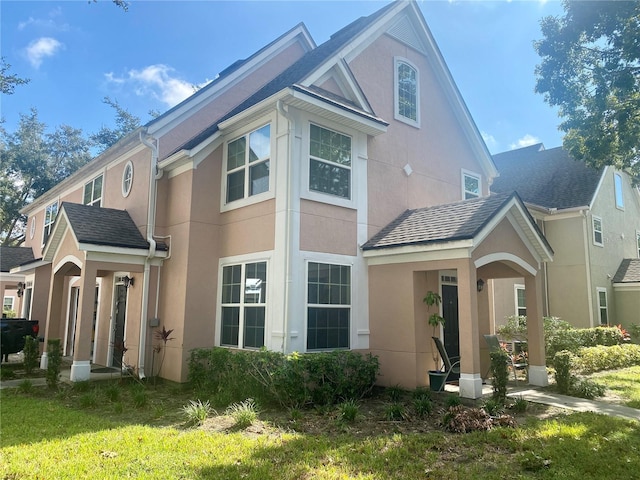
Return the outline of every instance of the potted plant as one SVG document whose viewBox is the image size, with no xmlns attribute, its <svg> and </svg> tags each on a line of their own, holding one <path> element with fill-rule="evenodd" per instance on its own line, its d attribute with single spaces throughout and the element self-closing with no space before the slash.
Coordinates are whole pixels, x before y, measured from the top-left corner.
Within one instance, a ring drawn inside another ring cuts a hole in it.
<svg viewBox="0 0 640 480">
<path fill-rule="evenodd" d="M 441 303 L 441 296 L 436 292 L 428 291 L 423 300 L 427 307 L 429 314 L 428 319 L 428 323 L 432 328 L 432 336 L 434 337 L 439 334 L 438 328 L 444 325 L 445 320 L 439 313 L 439 307 Z M 432 352 L 434 363 L 436 370 L 429 370 L 429 381 L 431 390 L 440 391 L 446 379 L 447 373 L 442 371 L 440 368 L 439 356 L 436 350 L 434 348 Z M 431 313 L 431 311 L 434 306 L 436 311 Z"/>
</svg>

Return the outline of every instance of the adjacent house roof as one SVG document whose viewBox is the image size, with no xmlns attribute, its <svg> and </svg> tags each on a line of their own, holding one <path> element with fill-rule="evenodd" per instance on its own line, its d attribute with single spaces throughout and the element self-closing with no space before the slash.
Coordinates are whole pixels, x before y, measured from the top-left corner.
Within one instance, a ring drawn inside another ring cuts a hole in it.
<svg viewBox="0 0 640 480">
<path fill-rule="evenodd" d="M 11 268 L 28 263 L 34 260 L 33 250 L 29 247 L 16 247 L 0 246 L 0 272 L 9 272 Z"/>
<path fill-rule="evenodd" d="M 623 259 L 616 273 L 613 278 L 613 283 L 640 283 L 640 259 Z"/>
<path fill-rule="evenodd" d="M 572 159 L 566 151 L 560 147 L 545 150 L 542 143 L 494 155 L 493 159 L 500 173 L 491 186 L 491 190 L 498 193 L 516 191 L 525 203 L 550 209 L 566 209 L 575 207 L 590 206 L 605 168 L 596 169 L 589 167 L 585 163 Z"/>
<path fill-rule="evenodd" d="M 108 246 L 141 249 L 149 249 L 149 244 L 140 232 L 127 211 L 63 202 L 60 211 L 65 213 L 70 227 L 79 243 Z"/>
<path fill-rule="evenodd" d="M 494 194 L 487 197 L 482 197 L 454 203 L 417 209 L 407 210 L 374 236 L 363 246 L 363 250 L 370 250 L 415 245 L 422 245 L 472 239 L 509 203 L 514 199 L 518 202 L 522 203 L 515 192 L 510 194 Z M 545 243 L 548 250 L 552 251 L 541 233 L 537 231 L 540 237 Z M 529 217 L 532 228 L 537 229 L 535 222 Z M 522 206 L 522 211 L 528 215 L 527 209 Z"/>
</svg>

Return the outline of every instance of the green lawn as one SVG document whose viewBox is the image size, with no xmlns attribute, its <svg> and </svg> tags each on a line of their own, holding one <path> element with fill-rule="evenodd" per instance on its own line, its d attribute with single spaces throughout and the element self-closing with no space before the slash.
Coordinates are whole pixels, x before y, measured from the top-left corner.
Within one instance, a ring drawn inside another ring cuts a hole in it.
<svg viewBox="0 0 640 480">
<path fill-rule="evenodd" d="M 592 376 L 593 380 L 606 386 L 610 390 L 623 399 L 625 405 L 634 408 L 640 409 L 640 365 L 615 371 L 596 374 Z"/>
<path fill-rule="evenodd" d="M 541 408 L 520 418 L 522 426 L 468 434 L 450 434 L 438 427 L 444 413 L 439 409 L 426 419 L 388 423 L 370 403 L 363 403 L 361 419 L 351 424 L 339 424 L 334 413 L 305 410 L 293 415 L 266 409 L 260 414 L 261 423 L 245 430 L 213 428 L 217 417 L 197 428 L 184 426 L 180 410 L 192 393 L 164 386 L 147 389 L 148 401 L 134 404 L 138 392 L 125 386 L 115 395 L 113 385 L 52 394 L 45 389 L 36 389 L 28 395 L 5 390 L 0 393 L 0 478 L 95 479 L 131 478 L 294 479 L 308 478 L 329 479 L 353 478 L 364 479 L 500 479 L 511 478 L 556 479 L 609 479 L 634 478 L 640 470 L 640 423 L 585 413 L 539 418 L 550 413 Z"/>
</svg>

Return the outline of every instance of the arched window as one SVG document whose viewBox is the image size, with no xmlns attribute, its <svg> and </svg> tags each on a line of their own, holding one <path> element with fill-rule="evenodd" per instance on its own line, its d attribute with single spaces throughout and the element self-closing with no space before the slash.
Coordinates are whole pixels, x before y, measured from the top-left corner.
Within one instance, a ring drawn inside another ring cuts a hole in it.
<svg viewBox="0 0 640 480">
<path fill-rule="evenodd" d="M 395 58 L 395 118 L 404 122 L 418 127 L 420 123 L 419 106 L 419 83 L 418 70 L 405 59 Z"/>
</svg>

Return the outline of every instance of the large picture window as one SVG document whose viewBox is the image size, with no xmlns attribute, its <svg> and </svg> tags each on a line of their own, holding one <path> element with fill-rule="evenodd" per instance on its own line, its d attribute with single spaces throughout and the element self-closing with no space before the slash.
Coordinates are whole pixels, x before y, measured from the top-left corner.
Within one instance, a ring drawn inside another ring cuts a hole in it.
<svg viewBox="0 0 640 480">
<path fill-rule="evenodd" d="M 419 126 L 419 93 L 418 70 L 407 61 L 402 59 L 395 59 L 395 116 L 397 119 L 415 126 Z"/>
<path fill-rule="evenodd" d="M 309 189 L 313 191 L 333 195 L 347 199 L 351 199 L 351 181 L 352 147 L 351 137 L 316 125 L 310 124 L 310 142 Z"/>
<path fill-rule="evenodd" d="M 43 231 L 43 244 L 46 243 L 51 232 L 57 215 L 58 207 L 57 202 L 47 206 L 45 210 L 45 217 Z"/>
<path fill-rule="evenodd" d="M 351 301 L 351 270 L 350 266 L 308 262 L 307 297 L 307 350 L 335 349 L 349 348 Z"/>
<path fill-rule="evenodd" d="M 103 177 L 104 176 L 100 175 L 94 179 L 86 184 L 85 185 L 84 190 L 83 203 L 86 205 L 98 206 L 100 208 L 101 204 L 103 185 Z"/>
<path fill-rule="evenodd" d="M 262 127 L 228 143 L 226 162 L 226 204 L 231 202 L 269 191 L 270 145 L 270 124 Z"/>
<path fill-rule="evenodd" d="M 240 348 L 259 348 L 264 347 L 266 306 L 267 262 L 257 262 L 223 266 L 221 310 L 222 314 L 221 323 L 221 345 Z"/>
</svg>

